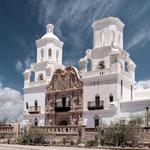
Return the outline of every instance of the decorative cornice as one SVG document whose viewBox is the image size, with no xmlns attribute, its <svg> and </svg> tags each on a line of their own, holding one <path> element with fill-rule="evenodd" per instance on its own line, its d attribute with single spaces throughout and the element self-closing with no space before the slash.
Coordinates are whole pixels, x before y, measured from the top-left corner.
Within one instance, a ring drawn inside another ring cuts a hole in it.
<svg viewBox="0 0 150 150">
<path fill-rule="evenodd" d="M 39 48 L 46 45 L 48 43 L 52 43 L 57 46 L 61 48 L 62 48 L 62 47 L 64 43 L 55 39 L 51 38 L 46 38 L 37 40 L 36 41 L 37 48 Z"/>
<path fill-rule="evenodd" d="M 122 32 L 123 30 L 124 25 L 122 21 L 118 18 L 114 17 L 109 17 L 105 18 L 98 20 L 94 22 L 93 22 L 92 26 L 94 29 L 95 30 L 99 30 L 107 26 L 112 25 L 116 25 L 118 29 L 118 30 Z"/>
<path fill-rule="evenodd" d="M 76 68 L 75 67 L 69 66 L 70 67 L 66 67 L 63 71 L 62 69 L 57 69 L 53 74 L 52 79 L 50 83 L 47 88 L 47 91 L 50 92 L 58 91 L 67 90 L 78 89 L 83 88 L 83 84 L 80 80 L 78 72 Z"/>
<path fill-rule="evenodd" d="M 48 84 L 44 84 L 44 85 L 35 86 L 26 88 L 24 88 L 24 94 L 38 93 L 44 93 L 45 95 L 46 91 L 46 88 Z"/>
</svg>

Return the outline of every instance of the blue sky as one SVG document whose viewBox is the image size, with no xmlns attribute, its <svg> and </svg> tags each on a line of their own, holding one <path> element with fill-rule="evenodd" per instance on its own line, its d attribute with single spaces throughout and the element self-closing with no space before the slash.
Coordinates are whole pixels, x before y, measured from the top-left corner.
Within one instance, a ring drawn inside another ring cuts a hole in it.
<svg viewBox="0 0 150 150">
<path fill-rule="evenodd" d="M 35 40 L 41 37 L 45 32 L 45 24 L 52 23 L 55 27 L 55 34 L 64 42 L 63 53 L 63 63 L 78 66 L 78 60 L 84 56 L 86 49 L 92 48 L 92 30 L 91 25 L 93 21 L 109 16 L 114 16 L 118 17 L 123 21 L 125 25 L 124 32 L 124 49 L 129 52 L 132 59 L 137 64 L 136 73 L 136 79 L 137 81 L 141 80 L 145 82 L 150 79 L 150 68 L 149 70 L 150 62 L 150 14 L 150 0 L 78 0 L 0 0 L 0 86 L 3 91 L 6 87 L 22 94 L 23 82 L 23 78 L 22 73 L 24 69 L 28 67 L 30 63 L 35 62 L 36 56 L 36 49 Z"/>
<path fill-rule="evenodd" d="M 20 91 L 23 87 L 23 78 L 22 73 L 25 68 L 29 66 L 29 63 L 34 62 L 36 57 L 36 49 L 35 40 L 41 37 L 45 32 L 45 24 L 51 23 L 55 25 L 55 33 L 64 42 L 63 55 L 63 64 L 69 64 L 78 65 L 78 60 L 83 57 L 86 49 L 88 48 L 92 48 L 92 30 L 91 25 L 94 20 L 109 16 L 114 16 L 118 17 L 125 23 L 124 34 L 124 49 L 128 51 L 133 59 L 137 65 L 136 73 L 136 80 L 146 80 L 150 78 L 150 69 L 148 69 L 150 64 L 150 58 L 149 60 L 150 52 L 149 48 L 150 46 L 150 0 L 92 0 L 60 0 L 25 0 L 27 1 L 19 0 L 1 0 L 0 3 L 0 81 L 5 87 L 5 85 Z"/>
</svg>

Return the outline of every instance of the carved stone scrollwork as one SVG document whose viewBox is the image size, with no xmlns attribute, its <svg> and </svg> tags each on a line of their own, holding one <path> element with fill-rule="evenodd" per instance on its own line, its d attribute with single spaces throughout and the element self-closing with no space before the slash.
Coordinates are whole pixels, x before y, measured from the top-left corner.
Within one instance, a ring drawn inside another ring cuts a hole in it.
<svg viewBox="0 0 150 150">
<path fill-rule="evenodd" d="M 53 75 L 51 81 L 47 87 L 47 97 L 46 104 L 45 104 L 48 108 L 47 116 L 49 116 L 46 121 L 47 121 L 47 124 L 50 124 L 49 120 L 53 120 L 52 121 L 53 126 L 54 124 L 59 125 L 60 123 L 60 114 L 62 117 L 61 113 L 65 113 L 65 115 L 64 120 L 67 121 L 68 124 L 78 124 L 78 119 L 79 121 L 78 114 L 82 114 L 82 100 L 83 84 L 80 80 L 80 78 L 77 70 L 73 67 L 67 67 L 65 70 L 59 69 L 56 70 Z M 62 111 L 59 111 L 57 113 L 58 108 Z M 69 110 L 65 110 L 69 108 Z M 65 101 L 64 99 L 65 97 Z"/>
<path fill-rule="evenodd" d="M 65 70 L 57 69 L 54 73 L 51 81 L 47 88 L 48 91 L 51 92 L 49 91 L 63 90 L 75 88 L 75 89 L 77 88 L 81 88 L 83 87 L 83 83 L 80 81 L 78 73 L 73 67 L 67 67 Z"/>
</svg>

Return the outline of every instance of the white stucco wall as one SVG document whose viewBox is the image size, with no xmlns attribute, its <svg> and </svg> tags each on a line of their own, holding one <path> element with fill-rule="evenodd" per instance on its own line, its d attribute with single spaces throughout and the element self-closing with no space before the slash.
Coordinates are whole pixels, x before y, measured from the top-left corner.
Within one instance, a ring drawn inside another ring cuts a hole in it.
<svg viewBox="0 0 150 150">
<path fill-rule="evenodd" d="M 84 89 L 83 92 L 83 110 L 85 111 L 89 110 L 87 108 L 87 103 L 90 101 L 95 101 L 95 96 L 98 95 L 100 96 L 100 100 L 103 100 L 104 102 L 104 107 L 106 110 L 109 106 L 110 102 L 109 103 L 109 98 L 110 94 L 112 94 L 114 98 L 113 98 L 115 102 L 117 99 L 117 92 L 116 94 L 117 88 L 117 84 L 113 83 L 115 84 L 108 84 L 98 85 L 84 86 L 83 89 Z"/>
<path fill-rule="evenodd" d="M 38 106 L 42 107 L 41 108 L 41 113 L 45 113 L 45 93 L 44 92 L 42 93 L 35 93 L 25 94 L 24 97 L 24 108 L 26 111 L 26 102 L 28 102 L 29 107 L 32 106 L 34 106 L 34 101 L 37 100 L 38 102 Z"/>
</svg>

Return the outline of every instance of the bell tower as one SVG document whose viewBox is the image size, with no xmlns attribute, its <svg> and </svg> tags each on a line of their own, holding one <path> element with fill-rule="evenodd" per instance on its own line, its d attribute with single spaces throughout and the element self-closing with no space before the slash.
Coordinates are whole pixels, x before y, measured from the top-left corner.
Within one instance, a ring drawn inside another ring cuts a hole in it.
<svg viewBox="0 0 150 150">
<path fill-rule="evenodd" d="M 51 79 L 52 76 L 54 72 L 57 68 L 64 68 L 63 64 L 62 63 L 62 52 L 63 42 L 53 33 L 54 27 L 51 23 L 46 26 L 47 30 L 47 32 L 40 39 L 36 40 L 37 50 L 37 59 L 35 63 L 31 64 L 29 68 L 25 70 L 24 75 L 24 111 L 25 123 L 34 125 L 36 126 L 45 124 L 45 96 L 46 88 Z"/>
<path fill-rule="evenodd" d="M 79 60 L 80 66 L 80 72 L 84 86 L 84 91 L 83 95 L 84 99 L 84 106 L 83 111 L 93 111 L 95 113 L 93 109 L 104 109 L 100 112 L 110 111 L 112 109 L 116 109 L 120 101 L 133 100 L 134 96 L 135 69 L 136 65 L 131 59 L 129 54 L 123 49 L 123 31 L 124 25 L 122 21 L 118 18 L 112 17 L 108 17 L 100 20 L 95 21 L 92 25 L 93 29 L 93 48 L 86 50 L 86 55 Z M 101 108 L 96 108 L 96 105 L 100 105 L 97 103 L 101 103 Z M 94 104 L 95 108 L 92 108 Z"/>
<path fill-rule="evenodd" d="M 93 48 L 103 47 L 108 46 L 115 46 L 120 48 L 123 49 L 123 31 L 124 25 L 120 20 L 120 19 L 113 17 L 110 17 L 106 18 L 96 21 L 92 24 L 93 30 Z"/>
<path fill-rule="evenodd" d="M 58 64 L 62 64 L 62 50 L 63 42 L 59 40 L 59 38 L 53 33 L 54 27 L 52 24 L 49 24 L 46 26 L 47 30 L 46 34 L 43 36 L 42 37 L 42 38 L 37 40 L 36 42 L 37 48 L 37 62 L 40 62 L 50 60 L 50 61 Z"/>
</svg>

